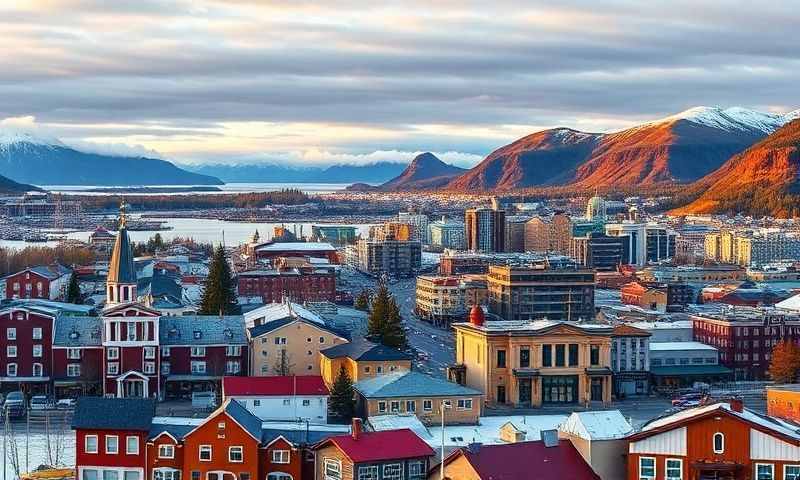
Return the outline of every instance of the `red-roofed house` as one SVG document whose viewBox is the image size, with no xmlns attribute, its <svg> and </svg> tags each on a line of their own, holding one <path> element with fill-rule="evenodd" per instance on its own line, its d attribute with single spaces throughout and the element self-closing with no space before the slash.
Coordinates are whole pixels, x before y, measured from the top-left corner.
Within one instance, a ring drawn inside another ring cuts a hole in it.
<svg viewBox="0 0 800 480">
<path fill-rule="evenodd" d="M 351 434 L 331 437 L 317 444 L 314 448 L 316 455 L 316 478 L 330 480 L 352 480 L 361 479 L 384 480 L 421 480 L 426 478 L 430 460 L 435 453 L 430 446 L 409 429 L 390 430 L 366 433 L 362 431 L 360 419 L 354 419 Z"/>
<path fill-rule="evenodd" d="M 263 420 L 308 420 L 314 423 L 327 423 L 328 398 L 330 393 L 321 376 L 308 375 L 304 376 L 235 377 L 224 377 L 222 384 L 223 401 L 229 398 L 236 400 L 251 412 Z"/>
<path fill-rule="evenodd" d="M 445 479 L 454 480 L 600 480 L 599 476 L 595 473 L 569 440 L 561 439 L 556 446 L 547 447 L 542 441 L 534 441 L 495 445 L 486 445 L 474 444 L 468 447 L 458 449 L 445 458 Z M 438 468 L 433 468 L 428 479 L 438 480 L 440 474 Z"/>
</svg>

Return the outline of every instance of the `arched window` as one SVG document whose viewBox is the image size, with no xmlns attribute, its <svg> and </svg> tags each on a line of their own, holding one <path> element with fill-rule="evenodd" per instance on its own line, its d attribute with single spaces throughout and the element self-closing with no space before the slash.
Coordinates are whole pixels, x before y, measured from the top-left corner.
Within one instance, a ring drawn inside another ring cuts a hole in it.
<svg viewBox="0 0 800 480">
<path fill-rule="evenodd" d="M 713 452 L 719 454 L 724 453 L 724 433 L 718 432 L 713 435 Z"/>
<path fill-rule="evenodd" d="M 43 367 L 41 363 L 34 363 L 32 367 L 32 376 L 37 377 L 42 377 L 43 375 Z"/>
</svg>

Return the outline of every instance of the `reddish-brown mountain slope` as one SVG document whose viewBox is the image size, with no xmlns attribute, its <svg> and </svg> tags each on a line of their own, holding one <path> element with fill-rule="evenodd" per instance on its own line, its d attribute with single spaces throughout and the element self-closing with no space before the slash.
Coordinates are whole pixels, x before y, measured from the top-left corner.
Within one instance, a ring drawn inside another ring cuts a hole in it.
<svg viewBox="0 0 800 480">
<path fill-rule="evenodd" d="M 378 189 L 387 191 L 420 190 L 442 187 L 454 178 L 467 171 L 466 170 L 446 163 L 431 153 L 427 152 L 416 156 L 404 171 L 398 176 L 381 185 Z"/>
<path fill-rule="evenodd" d="M 760 142 L 740 154 L 734 156 L 718 169 L 689 187 L 687 195 L 699 195 L 695 200 L 683 207 L 673 210 L 673 214 L 727 213 L 732 214 L 740 213 L 757 216 L 765 215 L 787 217 L 800 215 L 800 181 L 797 176 L 800 169 L 800 119 L 791 122 Z"/>
</svg>

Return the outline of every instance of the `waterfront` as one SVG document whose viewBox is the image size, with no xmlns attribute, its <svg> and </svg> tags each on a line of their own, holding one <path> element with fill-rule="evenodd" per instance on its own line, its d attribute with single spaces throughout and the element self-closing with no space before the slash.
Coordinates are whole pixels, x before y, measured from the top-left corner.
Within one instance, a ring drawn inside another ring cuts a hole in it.
<svg viewBox="0 0 800 480">
<path fill-rule="evenodd" d="M 297 189 L 309 194 L 319 194 L 330 193 L 344 190 L 350 184 L 344 183 L 239 183 L 234 182 L 216 186 L 220 191 L 202 191 L 209 186 L 198 186 L 196 192 L 191 191 L 192 186 L 178 185 L 152 185 L 146 186 L 153 189 L 164 188 L 173 188 L 182 190 L 168 193 L 152 193 L 132 191 L 128 193 L 93 191 L 98 189 L 133 188 L 136 186 L 110 186 L 80 185 L 40 185 L 40 187 L 50 192 L 68 195 L 89 195 L 93 196 L 112 195 L 182 195 L 195 193 L 204 195 L 246 193 L 259 193 L 289 189 Z"/>
</svg>

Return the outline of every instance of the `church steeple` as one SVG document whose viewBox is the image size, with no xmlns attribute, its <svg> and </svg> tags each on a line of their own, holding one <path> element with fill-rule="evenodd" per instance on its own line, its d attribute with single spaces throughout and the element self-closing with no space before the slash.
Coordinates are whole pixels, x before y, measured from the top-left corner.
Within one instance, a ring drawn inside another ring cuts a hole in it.
<svg viewBox="0 0 800 480">
<path fill-rule="evenodd" d="M 127 218 L 126 214 L 127 204 L 123 201 L 120 206 L 119 223 L 119 231 L 112 252 L 107 279 L 106 302 L 107 308 L 122 303 L 135 302 L 137 298 L 137 280 L 134 262 L 134 256 L 127 230 Z"/>
</svg>

